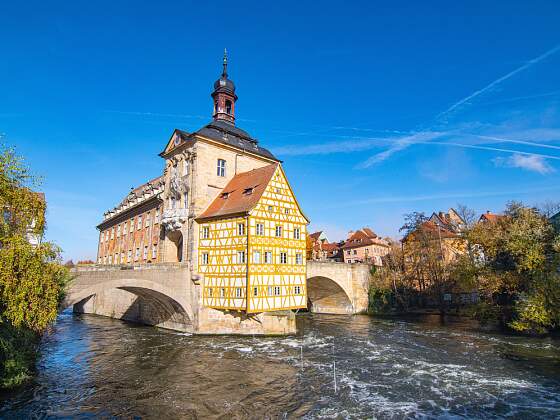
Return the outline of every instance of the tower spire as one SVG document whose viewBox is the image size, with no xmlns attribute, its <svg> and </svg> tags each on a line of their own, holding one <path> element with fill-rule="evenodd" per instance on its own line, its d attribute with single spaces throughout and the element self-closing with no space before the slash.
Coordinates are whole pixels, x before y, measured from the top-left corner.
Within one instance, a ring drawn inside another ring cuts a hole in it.
<svg viewBox="0 0 560 420">
<path fill-rule="evenodd" d="M 237 99 L 235 92 L 235 84 L 228 78 L 227 67 L 228 62 L 227 49 L 224 49 L 223 62 L 223 70 L 221 76 L 214 84 L 214 90 L 211 95 L 214 103 L 214 109 L 213 116 L 214 120 L 219 120 L 228 122 L 234 125 L 235 117 L 235 102 Z"/>
<path fill-rule="evenodd" d="M 225 48 L 224 47 L 223 65 L 223 69 L 222 76 L 223 78 L 227 78 L 227 62 L 228 64 L 227 49 Z"/>
</svg>

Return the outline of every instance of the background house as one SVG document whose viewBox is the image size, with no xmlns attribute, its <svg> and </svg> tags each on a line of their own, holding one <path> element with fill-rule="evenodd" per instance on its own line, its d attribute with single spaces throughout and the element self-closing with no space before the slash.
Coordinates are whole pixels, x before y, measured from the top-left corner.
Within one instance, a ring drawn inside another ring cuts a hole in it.
<svg viewBox="0 0 560 420">
<path fill-rule="evenodd" d="M 349 263 L 368 263 L 380 266 L 382 265 L 382 257 L 388 254 L 390 247 L 388 241 L 377 236 L 371 229 L 366 227 L 353 232 L 354 231 L 349 232 L 349 237 L 341 247 L 343 254 L 344 262 Z"/>
</svg>

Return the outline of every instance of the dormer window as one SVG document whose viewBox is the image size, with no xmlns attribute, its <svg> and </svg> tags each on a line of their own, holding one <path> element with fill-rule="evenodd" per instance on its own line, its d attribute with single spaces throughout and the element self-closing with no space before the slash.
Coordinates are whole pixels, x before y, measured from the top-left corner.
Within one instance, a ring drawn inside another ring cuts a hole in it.
<svg viewBox="0 0 560 420">
<path fill-rule="evenodd" d="M 227 114 L 231 115 L 232 111 L 232 102 L 230 100 L 226 100 L 225 102 L 226 112 Z"/>
<path fill-rule="evenodd" d="M 248 187 L 250 188 L 245 188 L 243 192 L 244 195 L 251 195 L 253 193 L 254 187 Z"/>
<path fill-rule="evenodd" d="M 230 193 L 229 192 L 225 192 L 221 194 L 221 198 L 223 199 L 227 199 L 228 198 Z"/>
</svg>

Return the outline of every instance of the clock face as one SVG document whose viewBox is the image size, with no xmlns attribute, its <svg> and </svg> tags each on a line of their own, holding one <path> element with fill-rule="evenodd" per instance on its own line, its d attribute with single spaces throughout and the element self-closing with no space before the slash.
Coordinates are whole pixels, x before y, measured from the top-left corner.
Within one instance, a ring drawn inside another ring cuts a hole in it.
<svg viewBox="0 0 560 420">
<path fill-rule="evenodd" d="M 181 137 L 176 136 L 174 140 L 174 144 L 175 146 L 179 145 L 180 141 L 181 141 L 180 138 Z"/>
</svg>

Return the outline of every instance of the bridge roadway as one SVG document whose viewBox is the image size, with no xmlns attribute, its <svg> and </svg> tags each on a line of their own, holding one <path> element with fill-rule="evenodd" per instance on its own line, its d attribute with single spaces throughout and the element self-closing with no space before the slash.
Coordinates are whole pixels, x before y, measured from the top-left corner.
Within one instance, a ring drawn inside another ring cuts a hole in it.
<svg viewBox="0 0 560 420">
<path fill-rule="evenodd" d="M 246 314 L 230 311 L 222 311 L 201 306 L 201 282 L 197 275 L 193 275 L 188 263 L 162 263 L 119 266 L 92 265 L 73 268 L 74 277 L 61 308 L 73 307 L 75 312 L 90 313 L 182 331 L 201 334 L 287 334 L 295 332 L 295 315 L 291 310 L 257 314 Z M 369 266 L 365 264 L 353 264 L 326 262 L 308 262 L 307 267 L 309 311 L 317 313 L 352 314 L 366 312 L 368 303 Z"/>
</svg>

